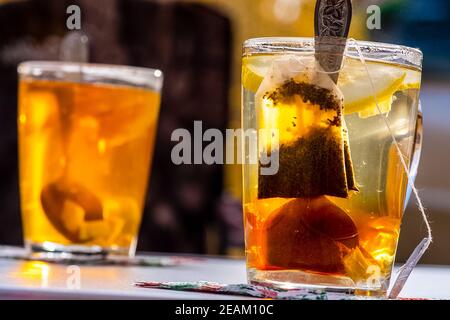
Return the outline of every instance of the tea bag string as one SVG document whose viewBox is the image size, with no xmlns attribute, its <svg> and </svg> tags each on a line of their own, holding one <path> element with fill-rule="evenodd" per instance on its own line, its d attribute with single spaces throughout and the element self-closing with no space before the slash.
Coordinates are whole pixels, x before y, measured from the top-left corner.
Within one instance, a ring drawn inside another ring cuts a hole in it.
<svg viewBox="0 0 450 320">
<path fill-rule="evenodd" d="M 408 183 L 413 192 L 416 199 L 418 208 L 425 224 L 427 231 L 427 237 L 420 242 L 403 266 L 400 267 L 396 280 L 392 286 L 388 296 L 391 299 L 395 299 L 401 291 L 415 266 L 428 248 L 432 241 L 432 235 L 431 228 L 424 206 L 410 174 L 409 169 L 404 156 L 401 150 L 398 142 L 390 126 L 386 117 L 382 116 L 384 121 L 393 141 L 408 179 Z M 374 100 L 379 114 L 382 115 L 379 105 L 374 84 L 360 47 L 355 39 L 348 39 L 348 41 L 354 45 L 358 53 L 359 58 L 363 65 L 367 74 L 371 87 Z"/>
<path fill-rule="evenodd" d="M 89 46 L 89 39 L 86 34 L 80 31 L 71 31 L 65 35 L 61 42 L 59 50 L 59 56 L 61 61 L 72 62 L 78 63 L 78 71 L 76 72 L 68 73 L 66 76 L 67 79 L 76 82 L 82 82 L 83 78 L 83 64 L 89 62 L 89 55 L 90 51 Z"/>
<path fill-rule="evenodd" d="M 81 64 L 72 66 L 77 68 L 77 72 L 69 72 L 65 74 L 65 79 L 72 82 L 79 83 L 83 81 L 82 67 L 81 63 L 87 63 L 89 60 L 89 39 L 85 34 L 79 31 L 69 31 L 61 41 L 59 48 L 59 55 L 60 61 L 69 62 L 77 62 Z M 70 125 L 70 112 L 64 110 L 61 114 L 61 121 L 64 125 L 61 127 L 61 131 L 64 159 L 64 171 L 63 176 L 67 175 L 67 169 L 68 167 L 67 162 L 69 159 L 68 152 Z M 64 97 L 64 102 L 63 106 L 73 108 L 72 103 L 70 103 L 71 98 L 67 97 Z M 69 90 L 72 94 L 73 89 Z"/>
</svg>

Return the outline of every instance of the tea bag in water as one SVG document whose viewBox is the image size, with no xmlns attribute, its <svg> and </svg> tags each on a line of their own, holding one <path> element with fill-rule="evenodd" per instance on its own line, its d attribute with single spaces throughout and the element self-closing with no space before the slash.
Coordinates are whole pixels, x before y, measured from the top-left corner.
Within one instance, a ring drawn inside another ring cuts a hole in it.
<svg viewBox="0 0 450 320">
<path fill-rule="evenodd" d="M 325 197 L 319 197 L 311 199 L 292 199 L 270 215 L 264 227 L 261 238 L 263 248 L 267 248 L 265 255 L 267 265 L 290 269 L 301 269 L 314 270 L 322 272 L 344 273 L 347 268 L 346 261 L 346 255 L 359 247 L 358 231 L 356 225 L 346 212 Z"/>
<path fill-rule="evenodd" d="M 270 70 L 263 80 L 256 94 L 257 114 L 260 128 L 278 130 L 279 140 L 279 147 L 270 149 L 269 144 L 262 143 L 271 152 L 279 152 L 279 171 L 274 175 L 259 175 L 258 198 L 282 197 L 287 198 L 308 198 L 326 195 L 347 198 L 350 190 L 357 190 L 353 172 L 346 126 L 342 115 L 343 101 L 343 96 L 328 74 L 324 72 L 313 57 L 302 57 L 291 55 L 275 59 Z"/>
</svg>

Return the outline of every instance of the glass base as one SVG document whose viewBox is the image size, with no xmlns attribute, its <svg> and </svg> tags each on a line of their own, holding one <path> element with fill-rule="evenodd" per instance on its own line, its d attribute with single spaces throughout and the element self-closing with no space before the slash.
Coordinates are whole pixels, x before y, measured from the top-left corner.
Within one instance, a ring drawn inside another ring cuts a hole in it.
<svg viewBox="0 0 450 320">
<path fill-rule="evenodd" d="M 289 290 L 298 289 L 315 290 L 353 295 L 373 297 L 386 297 L 386 290 L 381 288 L 358 288 L 350 278 L 336 275 L 325 275 L 297 270 L 271 270 L 269 271 L 265 270 L 247 269 L 247 275 L 249 283 L 256 285 L 261 285 L 273 288 Z"/>
<path fill-rule="evenodd" d="M 38 243 L 27 240 L 25 242 L 25 247 L 29 253 L 31 258 L 56 261 L 87 261 L 85 262 L 94 261 L 105 260 L 107 256 L 115 255 L 122 256 L 126 256 L 130 257 L 134 256 L 136 246 L 134 242 L 129 248 L 115 247 L 107 247 L 107 248 L 95 245 L 66 245 L 49 242 Z"/>
</svg>

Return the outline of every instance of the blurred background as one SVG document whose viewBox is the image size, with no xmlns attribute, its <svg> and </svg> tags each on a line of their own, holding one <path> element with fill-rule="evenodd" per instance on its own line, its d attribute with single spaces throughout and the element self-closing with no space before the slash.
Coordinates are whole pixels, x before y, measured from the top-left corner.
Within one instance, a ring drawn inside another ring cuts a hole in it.
<svg viewBox="0 0 450 320">
<path fill-rule="evenodd" d="M 193 120 L 203 120 L 203 128 L 232 128 L 240 126 L 240 63 L 242 42 L 247 38 L 265 36 L 313 36 L 314 0 L 159 0 L 81 0 L 77 1 L 55 0 L 0 1 L 0 244 L 22 245 L 18 186 L 16 110 L 17 102 L 17 64 L 26 60 L 58 60 L 58 48 L 66 32 L 66 8 L 73 3 L 81 7 L 81 29 L 90 39 L 90 62 L 153 67 L 164 70 L 165 80 L 155 155 L 144 217 L 137 250 L 238 255 L 243 255 L 243 239 L 242 216 L 240 201 L 241 175 L 240 166 L 173 165 L 170 159 L 170 152 L 174 144 L 169 142 L 172 131 L 179 127 L 193 130 Z M 352 38 L 402 44 L 420 48 L 425 55 L 421 96 L 424 114 L 424 138 L 421 164 L 416 182 L 425 204 L 434 230 L 434 243 L 421 263 L 450 264 L 450 170 L 446 166 L 450 164 L 450 113 L 447 106 L 450 102 L 450 38 L 447 31 L 450 27 L 450 2 L 446 0 L 353 0 L 354 16 L 350 33 Z M 399 261 L 404 261 L 426 232 L 415 204 L 415 199 L 411 199 L 405 215 L 398 255 Z M 367 8 L 374 3 L 381 8 L 381 29 L 369 30 L 366 25 L 368 17 Z"/>
</svg>

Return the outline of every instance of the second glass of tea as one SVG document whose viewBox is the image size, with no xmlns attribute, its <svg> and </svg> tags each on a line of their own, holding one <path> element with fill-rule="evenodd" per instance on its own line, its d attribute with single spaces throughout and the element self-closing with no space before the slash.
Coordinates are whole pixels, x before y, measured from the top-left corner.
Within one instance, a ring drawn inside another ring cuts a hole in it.
<svg viewBox="0 0 450 320">
<path fill-rule="evenodd" d="M 367 295 L 384 295 L 389 285 L 408 191 L 408 176 L 394 142 L 394 137 L 412 176 L 417 168 L 421 133 L 421 117 L 418 100 L 420 87 L 422 54 L 419 50 L 401 46 L 370 42 L 348 42 L 336 85 L 317 63 L 314 50 L 314 38 L 262 38 L 245 41 L 242 65 L 243 106 L 242 113 L 243 132 L 267 130 L 272 134 L 259 134 L 257 163 L 251 161 L 250 148 L 244 147 L 245 162 L 243 173 L 243 200 L 248 280 L 252 283 L 284 288 L 308 288 Z M 278 169 L 275 174 L 262 174 L 263 162 L 260 157 L 277 153 Z"/>
<path fill-rule="evenodd" d="M 70 254 L 68 256 L 112 253 L 122 255 L 134 255 L 144 205 L 154 145 L 160 102 L 160 93 L 162 85 L 162 72 L 154 69 L 120 66 L 58 62 L 46 62 L 38 61 L 19 64 L 19 95 L 18 118 L 21 204 L 25 245 L 31 252 Z"/>
</svg>

